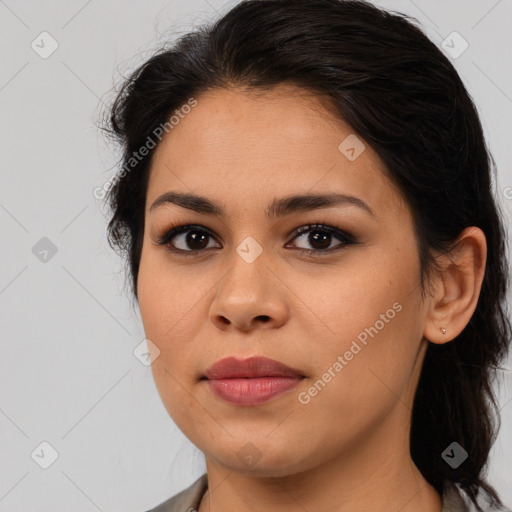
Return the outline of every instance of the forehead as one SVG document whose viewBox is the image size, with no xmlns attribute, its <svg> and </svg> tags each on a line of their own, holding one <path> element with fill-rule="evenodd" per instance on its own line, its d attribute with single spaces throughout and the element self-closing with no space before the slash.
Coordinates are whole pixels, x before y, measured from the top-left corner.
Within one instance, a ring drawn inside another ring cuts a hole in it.
<svg viewBox="0 0 512 512">
<path fill-rule="evenodd" d="M 313 93 L 292 85 L 282 84 L 270 90 L 249 91 L 241 88 L 211 90 L 198 96 L 196 106 L 178 122 L 160 142 L 153 157 L 147 195 L 147 209 L 158 195 L 170 190 L 207 196 L 222 203 L 237 202 L 246 209 L 253 205 L 260 209 L 276 196 L 309 192 L 336 192 L 358 196 L 378 207 L 402 206 L 399 192 L 387 177 L 385 167 L 373 149 L 353 133 L 350 126 L 330 112 L 325 101 Z M 342 150 L 347 144 L 343 141 L 349 141 L 360 156 L 350 160 Z"/>
</svg>

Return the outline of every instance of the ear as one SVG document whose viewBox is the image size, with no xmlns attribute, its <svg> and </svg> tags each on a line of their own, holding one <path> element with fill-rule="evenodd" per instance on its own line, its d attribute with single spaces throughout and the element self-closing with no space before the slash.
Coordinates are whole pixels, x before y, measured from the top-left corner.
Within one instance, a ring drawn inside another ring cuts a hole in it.
<svg viewBox="0 0 512 512">
<path fill-rule="evenodd" d="M 465 229 L 459 237 L 455 248 L 449 253 L 438 256 L 437 260 L 442 270 L 433 280 L 433 295 L 429 301 L 423 336 L 435 344 L 442 344 L 450 341 L 460 334 L 469 322 L 476 308 L 484 276 L 487 254 L 487 246 L 485 236 L 481 229 L 473 226 Z M 446 334 L 442 333 L 442 328 L 446 329 Z"/>
</svg>

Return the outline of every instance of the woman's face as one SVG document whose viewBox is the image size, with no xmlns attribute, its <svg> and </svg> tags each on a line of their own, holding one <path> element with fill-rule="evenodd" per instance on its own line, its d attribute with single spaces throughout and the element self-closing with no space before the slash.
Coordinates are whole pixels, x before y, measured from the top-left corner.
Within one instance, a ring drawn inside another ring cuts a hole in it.
<svg viewBox="0 0 512 512">
<path fill-rule="evenodd" d="M 408 435 L 412 402 L 427 342 L 423 337 L 426 313 L 419 283 L 420 270 L 411 214 L 384 172 L 384 167 L 374 151 L 353 135 L 349 126 L 330 115 L 317 97 L 289 85 L 281 85 L 268 92 L 255 94 L 238 89 L 209 91 L 197 97 L 197 104 L 163 139 L 154 153 L 146 201 L 144 239 L 138 281 L 138 297 L 145 334 L 161 351 L 151 366 L 155 382 L 167 411 L 186 436 L 213 461 L 231 470 L 256 474 L 288 475 L 311 469 L 338 456 L 378 457 L 377 445 L 390 452 L 409 450 Z M 284 377 L 268 366 L 266 376 L 240 379 L 238 374 L 204 376 L 213 363 L 230 356 L 242 360 L 260 355 L 294 368 L 300 376 Z M 168 201 L 150 209 L 157 198 L 169 192 L 199 196 L 211 203 L 223 214 L 199 211 Z M 328 205 L 320 199 L 282 201 L 293 196 L 335 195 L 354 197 Z M 195 226 L 168 239 L 167 246 L 156 243 L 171 227 Z M 298 234 L 297 229 L 319 224 Z"/>
</svg>

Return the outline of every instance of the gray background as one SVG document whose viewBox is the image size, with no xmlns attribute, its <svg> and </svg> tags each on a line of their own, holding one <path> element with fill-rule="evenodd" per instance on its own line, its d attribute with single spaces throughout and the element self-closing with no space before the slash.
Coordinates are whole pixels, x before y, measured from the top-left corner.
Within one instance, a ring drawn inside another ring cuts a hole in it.
<svg viewBox="0 0 512 512">
<path fill-rule="evenodd" d="M 142 325 L 123 290 L 122 263 L 105 242 L 105 216 L 93 194 L 94 187 L 101 186 L 113 173 L 117 158 L 95 127 L 103 101 L 110 101 L 113 83 L 143 61 L 160 42 L 179 35 L 228 8 L 228 4 L 217 0 L 117 1 L 82 0 L 49 2 L 0 0 L 0 36 L 1 46 L 0 104 L 1 156 L 0 221 L 1 231 L 0 300 L 3 338 L 0 348 L 0 512 L 111 511 L 143 511 L 184 488 L 204 471 L 202 456 L 181 434 L 162 406 L 150 372 L 132 353 L 144 338 Z M 468 49 L 453 61 L 478 107 L 499 171 L 497 192 L 508 221 L 512 210 L 512 184 L 510 141 L 512 112 L 511 38 L 512 0 L 447 1 L 403 0 L 376 3 L 417 16 L 436 45 L 456 30 L 469 44 Z M 489 481 L 498 489 L 507 505 L 512 507 L 512 394 L 510 373 L 501 372 L 500 401 L 502 409 L 502 428 L 491 455 Z M 30 46 L 33 41 L 47 52 L 52 42 L 39 36 L 45 30 L 59 45 L 55 53 L 44 59 Z M 51 450 L 41 442 L 48 442 L 59 456 L 46 470 L 39 465 L 50 462 Z M 58 251 L 40 260 L 49 244 L 47 237 Z M 453 41 L 455 51 L 462 48 L 460 40 Z"/>
</svg>

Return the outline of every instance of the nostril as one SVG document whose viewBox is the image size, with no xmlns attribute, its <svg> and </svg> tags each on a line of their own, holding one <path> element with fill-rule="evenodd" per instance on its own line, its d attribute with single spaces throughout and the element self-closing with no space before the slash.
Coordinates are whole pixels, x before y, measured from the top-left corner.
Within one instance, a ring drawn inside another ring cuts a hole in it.
<svg viewBox="0 0 512 512">
<path fill-rule="evenodd" d="M 267 315 L 260 315 L 257 317 L 256 318 L 263 321 L 264 322 L 268 322 L 270 319 L 271 318 Z"/>
</svg>

